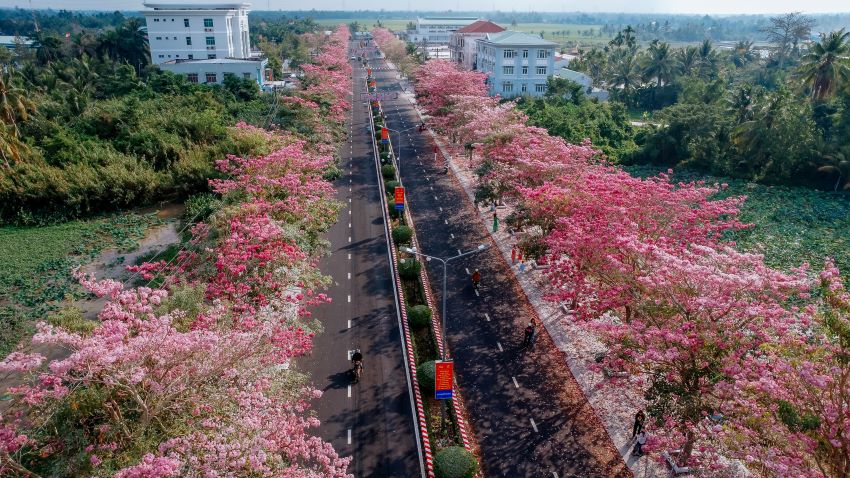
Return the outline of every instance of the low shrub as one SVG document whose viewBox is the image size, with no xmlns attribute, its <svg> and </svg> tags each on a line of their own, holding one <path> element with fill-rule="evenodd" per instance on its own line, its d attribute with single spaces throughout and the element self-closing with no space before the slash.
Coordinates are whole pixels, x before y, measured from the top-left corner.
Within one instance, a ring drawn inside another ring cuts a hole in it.
<svg viewBox="0 0 850 478">
<path fill-rule="evenodd" d="M 421 268 L 421 262 L 410 258 L 404 260 L 404 262 L 399 261 L 399 274 L 402 279 L 411 280 L 418 278 Z"/>
<path fill-rule="evenodd" d="M 49 316 L 48 321 L 51 325 L 59 327 L 70 332 L 85 335 L 91 332 L 98 325 L 97 321 L 84 318 L 82 310 L 76 307 L 66 307 Z"/>
<path fill-rule="evenodd" d="M 458 446 L 452 446 L 443 449 L 436 453 L 434 460 L 434 470 L 436 478 L 472 478 L 478 473 L 478 464 L 476 459 L 469 451 L 462 447 Z"/>
<path fill-rule="evenodd" d="M 393 240 L 396 245 L 405 245 L 410 243 L 413 233 L 412 229 L 409 226 L 402 225 L 395 227 L 392 231 L 392 236 Z"/>
<path fill-rule="evenodd" d="M 394 179 L 395 177 L 396 170 L 394 166 L 390 164 L 381 166 L 381 172 L 382 176 L 386 179 Z M 389 154 L 387 153 L 381 153 L 381 157 L 384 158 L 384 154 Z"/>
<path fill-rule="evenodd" d="M 388 201 L 388 206 L 389 214 L 390 218 L 395 219 L 401 217 L 402 211 L 395 208 L 395 201 L 392 199 Z"/>
<path fill-rule="evenodd" d="M 205 193 L 190 196 L 185 202 L 185 208 L 184 217 L 187 221 L 196 222 L 204 221 L 217 210 L 221 207 L 221 200 L 213 194 Z"/>
<path fill-rule="evenodd" d="M 435 387 L 435 380 L 436 370 L 435 361 L 428 361 L 417 366 L 417 379 L 422 393 L 427 394 L 433 394 Z"/>
<path fill-rule="evenodd" d="M 417 329 L 426 327 L 431 323 L 432 312 L 430 308 L 425 305 L 416 305 L 409 308 L 408 313 L 408 318 L 412 327 Z"/>
<path fill-rule="evenodd" d="M 393 180 L 389 181 L 385 181 L 385 188 L 387 193 L 389 194 L 393 194 L 396 187 L 400 186 L 400 182 Z"/>
</svg>

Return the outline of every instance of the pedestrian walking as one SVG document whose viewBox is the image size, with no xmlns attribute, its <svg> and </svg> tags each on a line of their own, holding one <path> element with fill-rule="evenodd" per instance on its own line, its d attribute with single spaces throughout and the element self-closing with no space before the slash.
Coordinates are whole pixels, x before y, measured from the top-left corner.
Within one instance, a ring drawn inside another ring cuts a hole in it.
<svg viewBox="0 0 850 478">
<path fill-rule="evenodd" d="M 643 447 L 647 440 L 647 436 L 645 431 L 641 431 L 637 436 L 637 438 L 632 454 L 637 457 L 643 456 L 642 446 Z"/>
<path fill-rule="evenodd" d="M 516 245 L 513 245 L 511 251 L 511 255 L 512 265 L 516 263 L 517 254 Z"/>
<path fill-rule="evenodd" d="M 519 271 L 519 273 L 523 273 L 525 271 L 526 265 L 523 259 L 520 256 L 520 262 L 518 267 Z"/>
<path fill-rule="evenodd" d="M 643 431 L 644 423 L 646 419 L 646 416 L 643 410 L 639 410 L 636 414 L 634 420 L 632 437 L 630 438 L 634 439 L 639 433 Z"/>
<path fill-rule="evenodd" d="M 524 331 L 524 336 L 523 340 L 522 347 L 525 348 L 529 347 L 532 343 L 534 337 L 535 331 L 534 323 L 530 321 L 528 325 Z"/>
<path fill-rule="evenodd" d="M 499 223 L 498 216 L 496 212 L 494 212 L 493 215 L 493 231 L 494 233 L 497 232 Z"/>
</svg>

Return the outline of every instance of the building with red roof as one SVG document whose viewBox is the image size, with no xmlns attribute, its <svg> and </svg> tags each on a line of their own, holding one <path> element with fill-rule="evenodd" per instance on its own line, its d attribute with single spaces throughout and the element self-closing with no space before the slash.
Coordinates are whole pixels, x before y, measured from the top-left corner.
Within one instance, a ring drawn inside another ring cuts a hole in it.
<svg viewBox="0 0 850 478">
<path fill-rule="evenodd" d="M 476 69 L 476 41 L 483 38 L 488 34 L 500 33 L 506 29 L 494 23 L 487 20 L 478 20 L 452 33 L 449 43 L 450 58 L 461 65 L 466 69 L 471 70 Z"/>
</svg>

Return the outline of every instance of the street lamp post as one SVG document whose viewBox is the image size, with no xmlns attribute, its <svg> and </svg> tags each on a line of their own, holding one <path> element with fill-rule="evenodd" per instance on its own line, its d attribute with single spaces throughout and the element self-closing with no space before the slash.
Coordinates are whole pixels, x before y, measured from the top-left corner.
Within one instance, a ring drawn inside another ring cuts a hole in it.
<svg viewBox="0 0 850 478">
<path fill-rule="evenodd" d="M 406 132 L 413 129 L 418 126 L 413 126 L 400 131 L 395 129 L 384 126 L 388 130 L 397 133 L 398 145 L 398 150 L 397 154 L 394 154 L 396 164 L 396 168 L 398 172 L 399 182 L 402 183 L 401 178 L 400 165 L 401 143 L 401 133 Z"/>
<path fill-rule="evenodd" d="M 442 348 L 443 352 L 440 359 L 445 361 L 447 352 L 447 345 L 446 338 L 447 334 L 446 325 L 446 320 L 447 312 L 446 308 L 447 286 L 447 265 L 450 261 L 479 252 L 486 250 L 488 245 L 482 244 L 475 249 L 447 258 L 440 258 L 432 256 L 419 252 L 414 248 L 405 247 L 401 249 L 405 252 L 425 257 L 426 261 L 435 260 L 440 261 L 443 265 L 443 285 L 441 323 L 442 321 Z"/>
</svg>

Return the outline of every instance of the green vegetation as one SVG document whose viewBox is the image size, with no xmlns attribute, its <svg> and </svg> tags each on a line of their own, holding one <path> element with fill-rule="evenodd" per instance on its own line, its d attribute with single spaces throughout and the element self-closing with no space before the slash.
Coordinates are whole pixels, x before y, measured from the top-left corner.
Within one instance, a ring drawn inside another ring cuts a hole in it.
<svg viewBox="0 0 850 478">
<path fill-rule="evenodd" d="M 434 360 L 430 360 L 422 363 L 417 366 L 417 377 L 420 388 L 423 394 L 433 394 L 435 385 L 436 364 Z"/>
<path fill-rule="evenodd" d="M 713 176 L 682 168 L 676 168 L 672 177 L 674 181 L 694 181 L 703 180 L 710 184 L 728 184 L 727 188 L 718 193 L 718 197 L 739 196 L 748 197 L 741 208 L 741 220 L 754 227 L 740 231 L 731 236 L 741 250 L 764 254 L 768 265 L 784 270 L 798 267 L 804 262 L 808 262 L 815 271 L 822 267 L 825 257 L 832 257 L 844 275 L 850 275 L 850 257 L 847 253 L 850 248 L 850 205 L 845 194 L 819 191 L 803 187 L 772 186 L 757 184 L 736 179 Z M 662 171 L 659 167 L 645 166 L 627 166 L 623 168 L 634 175 L 643 176 L 653 175 Z"/>
<path fill-rule="evenodd" d="M 393 228 L 392 231 L 392 237 L 394 242 L 397 246 L 409 244 L 411 240 L 413 232 L 409 226 L 401 225 Z"/>
<path fill-rule="evenodd" d="M 381 166 L 381 172 L 382 176 L 386 179 L 394 179 L 395 177 L 396 171 L 394 166 L 390 164 L 386 164 L 386 165 Z"/>
<path fill-rule="evenodd" d="M 430 325 L 432 314 L 431 309 L 425 305 L 415 305 L 408 308 L 408 318 L 412 327 L 415 329 L 421 329 Z"/>
<path fill-rule="evenodd" d="M 122 251 L 134 250 L 147 229 L 162 222 L 153 214 L 143 215 L 129 214 L 105 219 L 67 222 L 63 224 L 39 227 L 0 227 L 0 314 L 0 321 L 3 325 L 0 334 L 0 354 L 6 355 L 24 334 L 29 333 L 35 320 L 47 317 L 48 313 L 57 309 L 62 301 L 79 295 L 81 291 L 69 272 L 74 268 L 91 260 L 107 248 L 114 247 Z M 70 315 L 64 314 L 64 321 L 76 321 Z"/>
<path fill-rule="evenodd" d="M 471 478 L 475 476 L 478 471 L 478 463 L 474 456 L 464 448 L 459 446 L 453 446 L 442 449 L 435 455 L 434 462 L 434 470 L 436 478 Z"/>
</svg>

